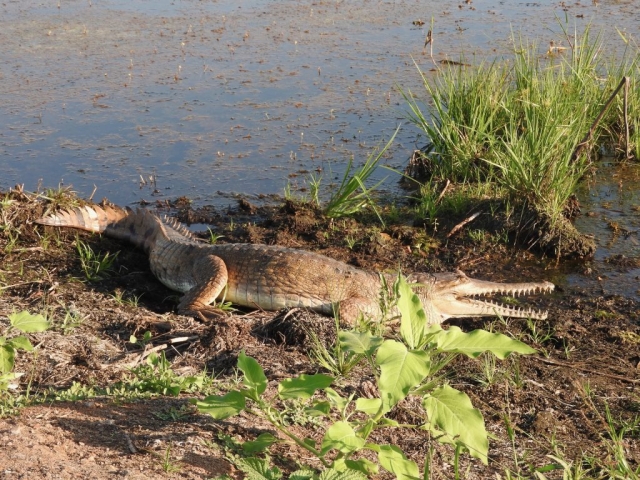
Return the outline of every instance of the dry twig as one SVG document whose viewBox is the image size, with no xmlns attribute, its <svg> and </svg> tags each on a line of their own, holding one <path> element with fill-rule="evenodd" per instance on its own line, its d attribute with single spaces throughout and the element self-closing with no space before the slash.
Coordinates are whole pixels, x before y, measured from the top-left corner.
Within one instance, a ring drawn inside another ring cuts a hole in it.
<svg viewBox="0 0 640 480">
<path fill-rule="evenodd" d="M 464 226 L 472 221 L 480 215 L 480 212 L 477 212 L 462 221 L 452 228 L 452 230 L 447 234 L 446 238 L 449 238 L 460 230 Z"/>
<path fill-rule="evenodd" d="M 576 147 L 572 155 L 571 160 L 572 162 L 576 161 L 579 156 L 592 138 L 596 128 L 613 101 L 615 97 L 621 89 L 629 81 L 629 77 L 623 77 L 623 78 L 610 97 L 605 104 L 590 128 L 588 132 L 581 142 Z M 625 122 L 629 128 L 626 116 L 626 104 L 625 106 Z"/>
</svg>

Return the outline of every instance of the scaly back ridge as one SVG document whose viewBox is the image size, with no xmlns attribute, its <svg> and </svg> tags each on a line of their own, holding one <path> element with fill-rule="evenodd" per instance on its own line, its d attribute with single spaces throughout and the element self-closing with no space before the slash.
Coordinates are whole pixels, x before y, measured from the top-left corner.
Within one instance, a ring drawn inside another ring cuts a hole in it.
<svg viewBox="0 0 640 480">
<path fill-rule="evenodd" d="M 173 217 L 169 217 L 165 215 L 162 220 L 163 224 L 171 229 L 176 231 L 181 235 L 191 240 L 198 240 L 189 229 L 183 224 Z"/>
</svg>

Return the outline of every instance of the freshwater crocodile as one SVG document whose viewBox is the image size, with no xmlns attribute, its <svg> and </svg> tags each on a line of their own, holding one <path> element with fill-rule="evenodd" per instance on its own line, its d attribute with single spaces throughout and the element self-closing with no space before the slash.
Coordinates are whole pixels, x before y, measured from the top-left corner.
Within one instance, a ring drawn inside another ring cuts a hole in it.
<svg viewBox="0 0 640 480">
<path fill-rule="evenodd" d="M 343 323 L 354 323 L 360 315 L 376 318 L 381 317 L 380 296 L 383 284 L 392 285 L 397 275 L 384 274 L 384 282 L 379 274 L 362 270 L 319 254 L 296 249 L 256 244 L 206 244 L 198 241 L 186 227 L 174 219 L 159 217 L 145 209 L 130 210 L 112 206 L 93 205 L 62 210 L 37 220 L 39 224 L 60 227 L 68 227 L 100 233 L 113 238 L 127 241 L 142 249 L 149 255 L 151 272 L 166 286 L 184 294 L 178 306 L 178 313 L 206 319 L 219 316 L 220 311 L 210 305 L 217 299 L 223 298 L 237 305 L 270 310 L 292 307 L 304 307 L 328 315 L 337 313 Z M 452 317 L 487 316 L 527 317 L 535 319 L 546 319 L 546 312 L 501 305 L 478 297 L 495 293 L 513 296 L 538 292 L 550 292 L 555 287 L 551 282 L 500 283 L 471 279 L 459 271 L 454 273 L 414 274 L 407 276 L 409 282 L 416 284 L 415 289 L 431 322 L 440 322 Z"/>
</svg>

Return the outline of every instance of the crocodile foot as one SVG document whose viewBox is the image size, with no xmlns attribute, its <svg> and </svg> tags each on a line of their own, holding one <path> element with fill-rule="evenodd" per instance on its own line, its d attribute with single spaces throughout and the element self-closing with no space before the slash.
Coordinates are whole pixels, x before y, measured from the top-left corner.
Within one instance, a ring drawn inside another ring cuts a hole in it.
<svg viewBox="0 0 640 480">
<path fill-rule="evenodd" d="M 178 313 L 182 315 L 189 316 L 199 319 L 205 322 L 217 321 L 221 319 L 229 316 L 229 312 L 209 305 L 191 305 L 183 307 L 179 307 Z"/>
</svg>

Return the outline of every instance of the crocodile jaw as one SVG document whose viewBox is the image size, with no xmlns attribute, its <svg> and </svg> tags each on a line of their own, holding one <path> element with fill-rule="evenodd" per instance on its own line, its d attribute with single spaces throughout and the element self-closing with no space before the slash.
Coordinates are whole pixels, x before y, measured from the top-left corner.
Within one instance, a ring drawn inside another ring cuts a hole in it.
<svg viewBox="0 0 640 480">
<path fill-rule="evenodd" d="M 480 298 L 487 295 L 498 294 L 516 297 L 522 295 L 537 293 L 549 293 L 554 289 L 554 285 L 549 282 L 502 283 L 479 280 L 467 277 L 464 273 L 458 270 L 454 273 L 442 273 L 431 275 L 417 275 L 412 279 L 420 285 L 426 285 L 415 290 L 422 299 L 423 303 L 428 302 L 432 315 L 439 315 L 442 321 L 450 318 L 484 316 L 499 316 L 543 320 L 547 318 L 547 312 L 526 308 L 504 305 L 491 300 Z"/>
</svg>

